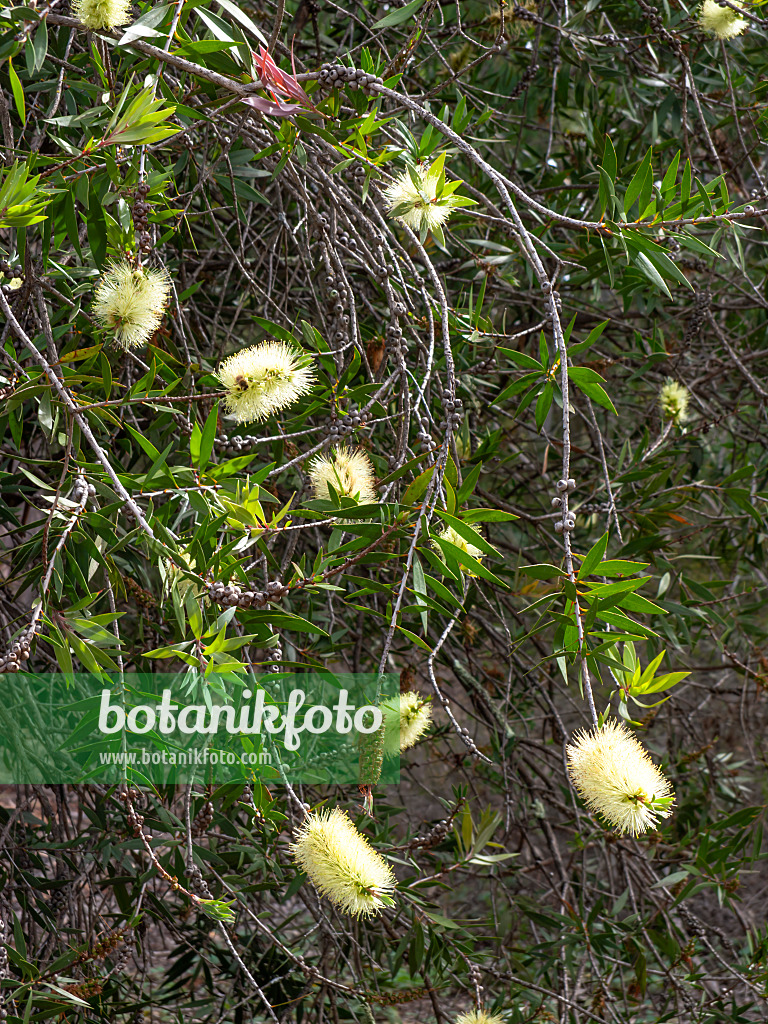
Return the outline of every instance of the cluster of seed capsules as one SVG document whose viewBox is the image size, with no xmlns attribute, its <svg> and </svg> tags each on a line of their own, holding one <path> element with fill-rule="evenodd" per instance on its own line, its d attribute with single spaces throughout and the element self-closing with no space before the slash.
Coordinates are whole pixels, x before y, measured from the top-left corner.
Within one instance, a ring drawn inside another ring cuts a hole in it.
<svg viewBox="0 0 768 1024">
<path fill-rule="evenodd" d="M 571 478 L 567 479 L 562 478 L 556 482 L 556 489 L 559 494 L 552 498 L 551 504 L 553 508 L 558 509 L 562 507 L 563 503 L 561 495 L 574 492 L 576 485 L 575 480 Z M 555 522 L 555 533 L 571 532 L 575 527 L 576 521 L 575 514 L 569 510 L 562 519 Z"/>
<path fill-rule="evenodd" d="M 48 908 L 52 913 L 57 914 L 61 912 L 68 906 L 72 891 L 72 887 L 69 883 L 53 891 L 47 903 Z M 80 954 L 83 956 L 87 959 L 87 954 Z"/>
<path fill-rule="evenodd" d="M 386 335 L 387 347 L 393 352 L 400 352 L 403 341 L 403 331 L 401 326 L 395 321 L 388 324 L 386 330 Z"/>
<path fill-rule="evenodd" d="M 289 593 L 289 588 L 279 581 L 269 581 L 263 591 L 244 589 L 235 584 L 226 584 L 221 581 L 215 580 L 208 585 L 208 595 L 210 600 L 224 607 L 238 607 L 243 609 L 254 608 L 265 608 L 270 601 L 278 601 Z"/>
<path fill-rule="evenodd" d="M 20 671 L 22 664 L 28 660 L 30 656 L 31 643 L 34 636 L 34 627 L 30 625 L 10 646 L 4 655 L 0 656 L 0 673 L 16 673 Z"/>
<path fill-rule="evenodd" d="M 335 411 L 323 427 L 324 432 L 328 435 L 329 441 L 334 444 L 349 436 L 356 428 L 364 427 L 371 418 L 371 411 L 360 409 L 354 405 L 350 405 L 344 418 L 340 419 Z"/>
<path fill-rule="evenodd" d="M 525 7 L 519 4 L 515 4 L 512 9 L 512 17 L 520 20 L 529 21 L 536 21 L 540 20 L 534 11 L 529 10 Z"/>
<path fill-rule="evenodd" d="M 358 242 L 355 236 L 350 234 L 342 228 L 338 228 L 336 234 L 336 238 L 339 243 L 358 255 L 357 251 L 359 247 Z"/>
<path fill-rule="evenodd" d="M 151 208 L 150 204 L 146 201 L 150 191 L 150 186 L 145 182 L 139 182 L 136 186 L 134 191 L 135 199 L 132 210 L 133 220 L 137 241 L 140 251 L 144 254 L 150 253 L 152 249 L 152 239 L 149 229 L 148 215 Z"/>
<path fill-rule="evenodd" d="M 383 284 L 389 276 L 389 270 L 386 264 L 370 263 L 370 254 L 361 247 L 356 237 L 343 228 L 338 228 L 336 232 L 336 242 L 347 250 L 353 257 L 357 258 L 378 284 Z M 329 290 L 329 303 L 334 308 L 336 295 L 330 295 L 330 291 L 340 290 L 339 296 L 342 300 L 346 298 L 346 294 L 343 284 L 336 285 L 335 281 L 326 280 L 326 286 Z M 350 176 L 359 184 L 365 177 L 365 168 L 358 163 L 352 170 Z M 328 219 L 326 214 L 321 213 L 318 218 L 322 227 L 328 230 Z M 332 312 L 338 312 L 335 307 Z M 373 240 L 380 241 L 380 237 Z"/>
<path fill-rule="evenodd" d="M 0 271 L 6 279 L 19 279 L 23 277 L 23 268 L 19 265 L 13 266 L 5 260 L 0 260 Z M 9 280 L 4 280 L 1 287 L 3 292 L 7 294 L 13 290 Z"/>
<path fill-rule="evenodd" d="M 85 504 L 90 499 L 96 497 L 96 489 L 94 485 L 87 482 L 83 476 L 79 476 L 74 480 L 71 496 L 73 502 Z"/>
<path fill-rule="evenodd" d="M 298 955 L 293 956 L 294 963 L 296 963 L 300 970 L 302 970 L 306 977 L 311 978 L 320 976 L 320 970 L 314 965 L 307 963 L 303 955 Z"/>
<path fill-rule="evenodd" d="M 659 39 L 669 44 L 678 57 L 684 57 L 682 45 L 678 37 L 667 29 L 663 17 L 656 6 L 649 5 L 643 0 L 638 0 L 638 5 L 644 13 L 652 31 Z"/>
<path fill-rule="evenodd" d="M 196 864 L 192 864 L 186 871 L 189 891 L 200 898 L 205 899 L 209 899 L 213 898 L 210 890 L 204 878 L 200 869 Z"/>
<path fill-rule="evenodd" d="M 539 70 L 541 66 L 537 63 L 533 63 L 527 68 L 526 68 L 517 84 L 509 94 L 509 101 L 515 100 L 524 92 Z M 520 20 L 531 20 L 535 21 L 539 20 L 535 14 L 529 19 L 527 15 L 531 12 L 526 12 L 526 16 L 522 16 Z"/>
<path fill-rule="evenodd" d="M 127 966 L 131 958 L 132 952 L 130 945 L 125 945 L 118 952 L 113 965 L 111 973 L 117 974 L 122 972 Z"/>
<path fill-rule="evenodd" d="M 342 227 L 337 227 L 336 232 L 336 243 L 346 249 L 349 254 L 362 263 L 368 264 L 368 253 L 361 249 L 355 237 Z M 329 303 L 333 308 L 335 296 L 331 295 L 330 292 L 340 290 L 339 298 L 346 299 L 346 293 L 343 285 L 335 282 L 326 281 L 326 286 L 329 290 Z M 371 270 L 377 281 L 383 281 L 390 273 L 386 268 L 374 265 Z M 355 171 L 362 170 L 362 176 L 366 177 L 366 168 L 358 164 L 352 169 Z M 321 214 L 321 222 L 328 231 L 328 219 L 326 214 Z M 359 180 L 358 175 L 349 173 L 353 180 Z"/>
<path fill-rule="evenodd" d="M 374 95 L 376 91 L 373 87 L 383 85 L 383 78 L 352 67 L 331 63 L 327 63 L 322 66 L 318 75 L 318 81 L 321 91 L 328 92 L 347 84 L 352 90 L 359 90 L 368 96 Z"/>
<path fill-rule="evenodd" d="M 132 787 L 126 789 L 120 790 L 118 794 L 118 799 L 126 804 L 129 801 L 133 802 L 140 801 L 142 798 L 140 791 Z"/>
<path fill-rule="evenodd" d="M 180 413 L 173 412 L 171 415 L 180 432 L 188 437 L 193 431 L 193 425 L 187 417 Z"/>
<path fill-rule="evenodd" d="M 482 1000 L 482 994 L 484 989 L 481 983 L 482 975 L 481 968 L 476 964 L 470 961 L 468 963 L 468 973 L 474 987 L 478 1001 Z"/>
<path fill-rule="evenodd" d="M 128 804 L 127 823 L 135 838 L 144 838 L 147 842 L 151 841 L 151 834 L 143 832 L 144 816 L 140 814 L 133 808 L 132 804 Z M 128 800 L 128 797 L 121 794 L 121 799 Z"/>
<path fill-rule="evenodd" d="M 345 171 L 345 178 L 360 186 L 364 183 L 367 175 L 366 168 L 363 163 L 356 162 Z"/>
<path fill-rule="evenodd" d="M 468 752 L 471 757 L 476 758 L 482 757 L 479 749 L 472 739 L 469 730 L 465 727 L 460 727 L 457 732 Z"/>
<path fill-rule="evenodd" d="M 446 837 L 452 826 L 452 819 L 442 819 L 430 829 L 430 831 L 424 835 L 418 835 L 412 838 L 407 844 L 407 848 L 411 849 L 415 848 L 426 849 L 430 849 L 442 842 Z"/>
<path fill-rule="evenodd" d="M 343 282 L 336 279 L 330 270 L 326 277 L 326 303 L 331 321 L 330 336 L 338 345 L 342 345 L 347 339 L 349 335 L 349 315 L 344 312 L 344 307 L 349 301 L 349 292 Z M 331 225 L 327 214 L 322 213 L 316 218 L 324 231 L 330 230 Z M 343 236 L 346 240 L 347 248 L 351 249 L 349 235 L 342 231 Z"/>
<path fill-rule="evenodd" d="M 210 800 L 206 800 L 200 808 L 191 824 L 190 828 L 192 836 L 198 838 L 206 834 L 212 823 L 214 815 L 213 805 Z"/>
<path fill-rule="evenodd" d="M 232 452 L 239 453 L 250 449 L 262 440 L 262 439 L 254 435 L 245 434 L 247 435 L 234 435 L 230 437 L 222 435 L 215 439 L 215 444 L 226 452 Z"/>
<path fill-rule="evenodd" d="M 423 451 L 431 450 L 434 446 L 434 442 L 430 432 L 430 426 L 428 418 L 425 416 L 419 420 L 419 429 L 416 435 L 416 443 L 420 445 Z"/>
<path fill-rule="evenodd" d="M 695 292 L 693 308 L 687 323 L 684 338 L 684 344 L 689 344 L 699 336 L 710 314 L 712 296 L 710 286 L 706 285 Z"/>
<path fill-rule="evenodd" d="M 350 255 L 359 260 L 362 265 L 378 284 L 383 284 L 391 274 L 385 262 L 379 264 L 371 261 L 371 252 L 361 246 L 357 238 L 342 226 L 336 229 L 336 244 L 347 249 Z M 356 164 L 347 171 L 348 178 L 361 185 L 366 175 L 365 167 L 361 164 Z M 375 229 L 366 231 L 373 245 L 379 248 L 379 256 L 382 256 L 381 248 L 382 236 Z M 346 296 L 343 284 L 336 285 L 335 281 L 326 280 L 326 287 L 332 290 L 339 288 L 342 301 Z M 327 214 L 321 212 L 318 216 L 318 220 L 322 228 L 328 233 L 330 227 Z M 329 299 L 336 298 L 330 294 Z M 333 277 L 332 272 L 329 277 Z"/>
<path fill-rule="evenodd" d="M 332 320 L 330 327 L 330 335 L 337 344 L 342 344 L 347 341 L 349 330 L 349 315 L 344 312 L 345 306 L 349 300 L 348 291 L 343 282 L 335 278 L 332 274 L 328 274 L 325 279 L 326 295 L 326 300 Z M 327 227 L 327 217 L 323 223 L 323 215 L 321 215 L 321 223 Z"/>
<path fill-rule="evenodd" d="M 464 418 L 462 409 L 463 403 L 461 399 L 457 397 L 449 390 L 445 389 L 442 394 L 442 404 L 445 411 L 445 419 L 441 420 L 438 427 L 442 430 L 447 429 L 449 421 L 453 429 L 457 429 L 462 423 Z"/>
</svg>

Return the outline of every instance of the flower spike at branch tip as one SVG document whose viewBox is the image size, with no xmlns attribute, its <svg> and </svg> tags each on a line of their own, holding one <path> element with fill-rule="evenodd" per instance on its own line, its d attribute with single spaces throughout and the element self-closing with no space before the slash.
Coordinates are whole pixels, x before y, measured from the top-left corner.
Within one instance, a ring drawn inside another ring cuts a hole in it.
<svg viewBox="0 0 768 1024">
<path fill-rule="evenodd" d="M 596 813 L 620 833 L 638 835 L 657 825 L 657 819 L 670 816 L 674 795 L 670 784 L 637 738 L 624 724 L 610 719 L 602 727 L 576 732 L 566 750 L 569 775 L 574 787 L 591 811 Z"/>
<path fill-rule="evenodd" d="M 670 378 L 665 383 L 662 387 L 659 394 L 659 404 L 663 419 L 678 425 L 685 423 L 688 418 L 688 410 L 690 394 L 686 387 Z"/>
<path fill-rule="evenodd" d="M 298 348 L 281 341 L 266 341 L 232 354 L 221 363 L 215 375 L 228 393 L 225 399 L 226 409 L 236 417 L 238 423 L 260 421 L 290 406 L 311 390 L 315 380 L 314 368 L 308 364 L 304 355 Z"/>
<path fill-rule="evenodd" d="M 149 342 L 160 326 L 171 289 L 170 278 L 165 270 L 134 266 L 126 260 L 118 261 L 109 261 L 105 274 L 95 289 L 93 310 L 96 320 L 103 326 L 113 331 L 115 344 L 123 349 L 133 349 Z"/>
<path fill-rule="evenodd" d="M 423 243 L 430 232 L 440 245 L 444 245 L 443 227 L 455 209 L 476 204 L 474 200 L 453 194 L 461 184 L 461 180 L 446 182 L 444 169 L 445 155 L 444 151 L 429 166 L 408 164 L 403 172 L 384 190 L 383 195 L 388 207 L 389 216 L 418 232 Z"/>
<path fill-rule="evenodd" d="M 309 813 L 299 828 L 295 842 L 290 847 L 298 865 L 307 875 L 321 894 L 353 917 L 373 917 L 385 907 L 394 905 L 391 895 L 396 885 L 396 879 L 390 866 L 357 829 L 346 812 L 336 807 Z"/>
<path fill-rule="evenodd" d="M 432 702 L 415 691 L 409 691 L 384 702 L 382 706 L 384 713 L 385 736 L 384 741 L 384 752 L 391 757 L 411 748 L 424 736 L 429 729 L 432 721 Z"/>
<path fill-rule="evenodd" d="M 363 504 L 373 502 L 376 498 L 374 469 L 368 456 L 364 451 L 345 447 L 332 448 L 328 454 L 320 454 L 314 458 L 309 467 L 309 474 L 315 498 L 330 500 L 329 486 L 340 495 L 354 499 Z"/>
<path fill-rule="evenodd" d="M 732 0 L 732 6 L 725 6 L 718 3 L 714 0 L 703 0 L 699 13 L 699 24 L 702 30 L 714 36 L 721 41 L 732 39 L 742 34 L 747 26 L 747 20 L 740 17 L 734 7 L 741 9 L 743 5 L 740 0 Z"/>
<path fill-rule="evenodd" d="M 497 1014 L 490 1014 L 483 1009 L 479 1009 L 460 1014 L 456 1017 L 455 1024 L 504 1024 L 504 1017 Z"/>
</svg>

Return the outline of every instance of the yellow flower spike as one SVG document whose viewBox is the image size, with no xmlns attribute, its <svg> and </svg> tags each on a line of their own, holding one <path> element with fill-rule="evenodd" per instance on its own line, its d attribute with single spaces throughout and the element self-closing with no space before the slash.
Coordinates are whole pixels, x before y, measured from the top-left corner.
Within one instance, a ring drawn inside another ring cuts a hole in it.
<svg viewBox="0 0 768 1024">
<path fill-rule="evenodd" d="M 344 912 L 356 917 L 372 917 L 392 903 L 391 895 L 396 885 L 396 878 L 390 866 L 357 829 L 346 813 L 337 807 L 309 813 L 298 831 L 295 843 L 291 844 L 291 851 L 297 863 L 320 892 Z"/>
<path fill-rule="evenodd" d="M 673 793 L 671 786 L 642 745 L 623 723 L 609 719 L 601 729 L 582 730 L 574 735 L 573 740 L 566 748 L 568 769 L 573 785 L 590 810 L 596 813 L 621 833 L 640 834 L 657 825 L 657 819 L 669 816 Z"/>
<path fill-rule="evenodd" d="M 707 32 L 722 40 L 727 40 L 742 34 L 747 26 L 746 19 L 739 17 L 738 13 L 730 7 L 720 5 L 714 0 L 704 0 L 699 11 L 699 24 L 703 31 Z M 743 9 L 743 3 L 739 0 L 733 0 L 734 6 Z"/>
<path fill-rule="evenodd" d="M 310 463 L 309 474 L 315 498 L 328 500 L 330 498 L 329 485 L 340 495 L 355 499 L 363 504 L 373 502 L 376 498 L 374 469 L 365 451 L 342 447 L 330 449 L 329 454 L 320 454 Z"/>
<path fill-rule="evenodd" d="M 85 27 L 93 31 L 108 30 L 128 24 L 131 20 L 130 15 L 131 5 L 130 0 L 73 0 L 71 9 L 74 16 Z"/>
<path fill-rule="evenodd" d="M 472 544 L 468 541 L 451 526 L 447 525 L 438 535 L 438 537 L 452 544 L 470 556 L 480 561 L 482 560 L 484 553 L 481 549 Z M 444 563 L 445 561 L 445 554 L 437 540 L 433 539 L 431 542 L 432 547 Z M 480 534 L 480 527 L 476 524 L 467 524 L 475 533 Z M 462 571 L 467 573 L 467 575 L 472 576 L 476 575 L 463 566 Z"/>
<path fill-rule="evenodd" d="M 669 420 L 678 425 L 684 424 L 688 417 L 689 393 L 687 388 L 672 379 L 668 379 L 662 387 L 659 394 L 659 404 L 663 418 Z"/>
<path fill-rule="evenodd" d="M 304 363 L 304 357 L 300 350 L 282 341 L 267 341 L 244 349 L 226 358 L 220 365 L 216 375 L 227 393 L 225 400 L 227 411 L 235 415 L 238 423 L 261 421 L 293 404 L 303 395 L 310 391 L 315 379 L 314 369 Z"/>
<path fill-rule="evenodd" d="M 388 206 L 389 216 L 410 227 L 421 235 L 423 241 L 430 231 L 440 243 L 444 242 L 442 227 L 456 208 L 476 204 L 473 200 L 453 194 L 461 182 L 446 182 L 444 175 L 445 154 L 441 153 L 428 168 L 422 165 L 407 167 L 382 193 Z"/>
<path fill-rule="evenodd" d="M 165 269 L 135 268 L 126 260 L 118 262 L 111 260 L 104 275 L 95 289 L 93 308 L 95 318 L 103 326 L 113 331 L 115 344 L 125 349 L 132 349 L 147 343 L 160 326 L 170 293 L 170 279 Z"/>
<path fill-rule="evenodd" d="M 504 1024 L 504 1019 L 501 1015 L 487 1013 L 485 1010 L 473 1010 L 457 1016 L 455 1024 Z"/>
<path fill-rule="evenodd" d="M 383 703 L 382 708 L 384 712 L 385 732 L 384 750 L 388 755 L 393 756 L 414 746 L 430 728 L 432 717 L 432 704 L 416 691 L 409 691 Z"/>
</svg>

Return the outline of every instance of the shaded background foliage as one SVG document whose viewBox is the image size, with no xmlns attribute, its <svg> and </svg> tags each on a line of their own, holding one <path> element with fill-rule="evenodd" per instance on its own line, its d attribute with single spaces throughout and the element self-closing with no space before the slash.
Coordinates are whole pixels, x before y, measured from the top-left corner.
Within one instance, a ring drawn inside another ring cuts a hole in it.
<svg viewBox="0 0 768 1024">
<path fill-rule="evenodd" d="M 698 31 L 695 8 L 634 4 L 367 2 L 220 3 L 138 6 L 128 32 L 86 34 L 60 4 L 2 9 L 0 117 L 8 192 L 3 194 L 2 623 L 11 668 L 14 638 L 30 637 L 33 670 L 266 666 L 392 671 L 437 702 L 433 733 L 405 757 L 402 785 L 377 792 L 373 819 L 358 819 L 400 876 L 398 907 L 370 923 L 350 923 L 302 882 L 286 850 L 303 803 L 330 801 L 359 814 L 359 795 L 349 789 L 265 786 L 143 791 L 130 802 L 101 787 L 17 787 L 3 794 L 4 1005 L 9 1019 L 200 1020 L 445 1020 L 482 1002 L 513 1021 L 764 1021 L 767 942 L 762 832 L 765 714 L 766 283 L 765 33 L 757 4 L 744 37 L 723 45 Z M 563 770 L 563 742 L 589 718 L 581 690 L 586 661 L 601 712 L 618 687 L 610 634 L 633 636 L 643 666 L 666 648 L 665 669 L 691 672 L 659 707 L 628 705 L 643 740 L 676 786 L 676 810 L 659 831 L 635 841 L 610 834 L 574 799 Z M 321 382 L 284 417 L 242 433 L 221 415 L 213 371 L 223 355 L 266 337 L 296 338 L 315 359 Z M 169 315 L 146 350 L 118 352 L 90 316 L 91 294 L 107 259 L 139 248 L 175 282 Z M 379 190 L 410 161 L 446 152 L 446 170 L 479 205 L 453 214 L 443 248 L 388 221 Z M 383 502 L 366 521 L 308 507 L 306 457 L 342 437 L 370 450 Z M 266 44 L 285 73 L 292 67 L 323 115 L 264 116 L 242 99 L 262 96 L 253 50 Z M 228 623 L 226 651 L 204 636 L 221 611 L 204 598 L 211 579 L 289 588 L 274 610 L 238 610 Z M 440 561 L 427 537 L 447 515 L 478 522 L 497 553 L 474 565 Z M 317 89 L 318 70 L 330 61 L 382 76 L 385 89 Z M 235 924 L 213 924 L 167 881 L 171 875 L 195 892 L 238 901 Z M 690 419 L 681 427 L 660 419 L 657 393 L 670 376 L 690 389 Z M 558 535 L 551 500 L 565 460 L 576 530 Z M 593 592 L 580 641 L 574 572 L 594 549 L 577 593 Z M 571 385 L 564 419 L 561 355 L 567 342 Z M 153 853 L 134 834 L 140 811 Z M 629 590 L 598 590 L 629 579 Z"/>
</svg>

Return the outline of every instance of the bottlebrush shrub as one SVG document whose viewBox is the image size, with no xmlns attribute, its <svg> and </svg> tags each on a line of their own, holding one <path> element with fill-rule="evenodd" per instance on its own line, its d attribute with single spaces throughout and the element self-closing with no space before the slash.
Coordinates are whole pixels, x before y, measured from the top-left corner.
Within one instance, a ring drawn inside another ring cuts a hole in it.
<svg viewBox="0 0 768 1024">
<path fill-rule="evenodd" d="M 762 4 L 538 3 L 223 0 L 195 3 L 0 4 L 0 527 L 0 965 L 3 1011 L 14 1021 L 279 1024 L 472 1024 L 765 1021 L 768 946 L 764 891 L 768 640 L 766 605 L 766 148 L 768 60 Z M 385 721 L 364 738 L 339 732 L 345 765 L 307 727 L 287 769 L 277 733 L 229 737 L 256 761 L 237 783 L 208 762 L 176 785 L 165 774 L 178 737 L 121 730 L 99 751 L 27 697 L 53 673 L 86 725 L 95 717 L 76 687 L 85 674 L 118 705 L 166 674 L 172 701 L 242 713 L 264 693 L 264 724 L 294 689 L 312 710 L 320 684 L 344 726 L 343 694 L 360 686 Z M 64 764 L 69 738 L 96 773 L 76 784 L 39 771 L 41 747 L 50 742 Z M 161 762 L 101 774 L 101 754 L 135 753 L 142 744 Z"/>
</svg>

